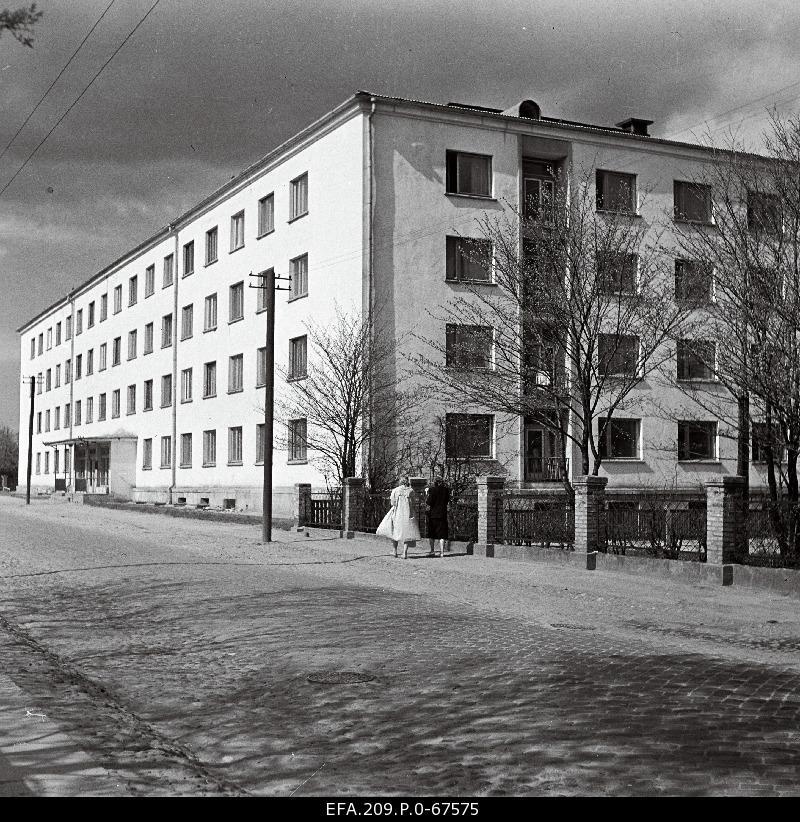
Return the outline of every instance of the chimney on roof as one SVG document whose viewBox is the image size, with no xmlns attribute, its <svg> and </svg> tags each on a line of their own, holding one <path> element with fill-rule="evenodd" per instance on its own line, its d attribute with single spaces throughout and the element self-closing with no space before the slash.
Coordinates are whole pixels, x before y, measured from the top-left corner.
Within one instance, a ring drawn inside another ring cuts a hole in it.
<svg viewBox="0 0 800 822">
<path fill-rule="evenodd" d="M 539 120 L 541 117 L 541 110 L 538 104 L 534 100 L 524 100 L 513 106 L 503 111 L 502 114 L 526 119 Z"/>
<path fill-rule="evenodd" d="M 634 118 L 629 118 L 616 124 L 618 128 L 626 132 L 642 136 L 649 136 L 648 127 L 654 122 L 646 119 Z"/>
</svg>

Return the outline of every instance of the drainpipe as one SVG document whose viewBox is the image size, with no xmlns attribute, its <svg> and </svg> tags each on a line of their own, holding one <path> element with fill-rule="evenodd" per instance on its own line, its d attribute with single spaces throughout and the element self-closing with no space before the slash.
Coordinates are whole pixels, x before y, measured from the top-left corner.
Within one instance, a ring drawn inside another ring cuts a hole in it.
<svg viewBox="0 0 800 822">
<path fill-rule="evenodd" d="M 73 441 L 73 423 L 75 414 L 74 401 L 74 373 L 76 317 L 75 312 L 75 294 L 72 290 L 68 296 L 70 307 L 70 323 L 71 327 L 70 346 L 70 380 L 69 395 L 70 413 L 69 436 L 71 453 L 70 466 L 70 482 L 73 492 L 75 491 L 75 484 L 74 479 L 76 470 L 75 461 L 75 447 Z"/>
<path fill-rule="evenodd" d="M 172 441 L 173 445 L 171 467 L 171 484 L 169 490 L 169 502 L 173 505 L 173 496 L 176 484 L 178 457 L 177 424 L 177 403 L 178 327 L 179 320 L 178 311 L 178 295 L 180 275 L 179 270 L 178 243 L 178 231 L 171 223 L 167 229 L 174 234 L 173 298 L 172 383 Z"/>
</svg>

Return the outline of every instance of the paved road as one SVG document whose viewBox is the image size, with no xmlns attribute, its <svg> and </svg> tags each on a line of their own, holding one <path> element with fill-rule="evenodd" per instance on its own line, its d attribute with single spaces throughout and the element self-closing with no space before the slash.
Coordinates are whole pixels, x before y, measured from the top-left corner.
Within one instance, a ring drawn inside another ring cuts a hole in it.
<svg viewBox="0 0 800 822">
<path fill-rule="evenodd" d="M 281 543 L 260 547 L 258 529 L 43 502 L 28 507 L 8 498 L 0 500 L 0 659 L 13 685 L 82 756 L 60 766 L 61 790 L 85 791 L 87 762 L 97 769 L 92 792 L 131 795 L 196 794 L 627 795 L 797 795 L 800 758 L 800 621 L 796 597 L 526 563 L 468 557 L 393 559 L 385 544 L 369 541 L 314 540 L 278 531 Z M 12 748 L 3 746 L 3 725 L 20 735 L 32 720 L 0 710 L 0 764 L 31 792 L 42 792 L 44 782 L 26 779 Z M 313 684 L 308 675 L 331 670 L 369 672 L 376 679 L 356 685 Z"/>
</svg>

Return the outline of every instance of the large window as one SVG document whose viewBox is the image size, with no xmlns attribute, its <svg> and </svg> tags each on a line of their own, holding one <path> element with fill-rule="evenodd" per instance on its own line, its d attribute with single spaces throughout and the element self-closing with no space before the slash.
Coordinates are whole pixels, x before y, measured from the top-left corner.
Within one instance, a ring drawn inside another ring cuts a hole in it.
<svg viewBox="0 0 800 822">
<path fill-rule="evenodd" d="M 636 176 L 632 174 L 601 170 L 597 170 L 596 175 L 596 206 L 598 210 L 628 213 L 636 213 L 637 207 Z"/>
<path fill-rule="evenodd" d="M 99 319 L 101 323 L 107 319 L 108 309 L 108 294 L 102 294 L 100 301 L 100 314 Z"/>
<path fill-rule="evenodd" d="M 93 357 L 94 349 L 88 349 L 86 355 L 86 375 L 89 376 L 93 374 Z"/>
<path fill-rule="evenodd" d="M 106 403 L 107 396 L 104 392 L 98 395 L 98 421 L 105 421 L 107 412 L 107 401 Z"/>
<path fill-rule="evenodd" d="M 56 388 L 60 387 L 61 381 L 61 365 L 56 363 L 54 374 L 54 387 Z"/>
<path fill-rule="evenodd" d="M 138 276 L 132 276 L 129 280 L 129 306 L 132 306 L 136 304 L 138 299 Z"/>
<path fill-rule="evenodd" d="M 162 317 L 162 334 L 161 347 L 164 348 L 172 346 L 173 324 L 173 319 L 171 313 Z"/>
<path fill-rule="evenodd" d="M 64 380 L 65 384 L 69 384 L 72 380 L 72 361 L 69 359 L 67 359 L 64 364 Z"/>
<path fill-rule="evenodd" d="M 65 321 L 65 340 L 70 340 L 72 337 L 72 317 L 68 316 Z"/>
<path fill-rule="evenodd" d="M 46 347 L 49 351 L 52 347 L 52 328 L 48 328 L 47 331 L 47 342 Z M 95 305 L 92 302 L 91 306 Z"/>
<path fill-rule="evenodd" d="M 678 426 L 678 461 L 707 460 L 715 460 L 717 453 L 717 423 L 702 421 L 679 421 Z"/>
<path fill-rule="evenodd" d="M 116 366 L 120 364 L 121 360 L 121 336 L 113 339 L 112 346 L 112 366 Z"/>
<path fill-rule="evenodd" d="M 229 357 L 229 370 L 228 393 L 235 393 L 243 391 L 243 355 L 240 354 Z"/>
<path fill-rule="evenodd" d="M 203 467 L 209 467 L 214 466 L 216 463 L 216 430 L 212 429 L 203 431 Z"/>
<path fill-rule="evenodd" d="M 189 468 L 192 464 L 192 433 L 183 433 L 181 436 L 180 463 L 180 468 Z"/>
<path fill-rule="evenodd" d="M 638 255 L 625 253 L 609 253 L 598 258 L 596 263 L 598 282 L 601 293 L 612 295 L 623 294 L 634 294 L 637 288 L 638 270 Z"/>
<path fill-rule="evenodd" d="M 145 355 L 153 352 L 154 328 L 154 324 L 151 322 L 145 325 L 144 343 L 143 352 Z"/>
<path fill-rule="evenodd" d="M 161 385 L 161 408 L 172 406 L 172 374 L 167 374 L 162 376 Z"/>
<path fill-rule="evenodd" d="M 290 261 L 291 291 L 292 298 L 296 298 L 308 295 L 308 255 L 304 254 Z"/>
<path fill-rule="evenodd" d="M 241 211 L 231 217 L 230 251 L 232 252 L 243 247 L 245 242 L 244 232 L 245 226 L 245 211 Z"/>
<path fill-rule="evenodd" d="M 266 386 L 267 368 L 266 347 L 257 348 L 256 388 Z"/>
<path fill-rule="evenodd" d="M 452 236 L 447 236 L 446 241 L 446 280 L 451 281 L 466 281 L 491 282 L 491 277 L 492 244 L 490 240 L 482 239 L 471 239 Z"/>
<path fill-rule="evenodd" d="M 122 285 L 120 284 L 113 289 L 113 311 L 115 314 L 121 312 L 122 308 Z"/>
<path fill-rule="evenodd" d="M 747 216 L 748 226 L 751 231 L 772 235 L 782 234 L 783 224 L 781 202 L 780 198 L 775 194 L 760 192 L 748 192 L 747 203 Z"/>
<path fill-rule="evenodd" d="M 75 381 L 82 379 L 82 368 L 83 358 L 82 354 L 78 354 L 75 358 Z M 42 383 L 40 373 L 38 383 L 39 390 L 38 393 L 41 393 Z"/>
<path fill-rule="evenodd" d="M 624 419 L 612 418 L 606 426 L 600 439 L 599 446 L 600 457 L 605 460 L 626 459 L 638 459 L 640 455 L 640 419 Z"/>
<path fill-rule="evenodd" d="M 82 421 L 82 400 L 76 400 L 74 407 L 74 425 L 77 426 L 81 425 Z M 39 425 L 39 431 L 41 431 L 41 419 Z"/>
<path fill-rule="evenodd" d="M 65 403 L 64 410 L 64 426 L 69 427 L 72 421 L 71 418 L 71 403 Z"/>
<path fill-rule="evenodd" d="M 192 380 L 193 368 L 182 369 L 181 376 L 181 402 L 185 403 L 187 402 L 191 402 L 193 398 L 192 389 Z"/>
<path fill-rule="evenodd" d="M 680 259 L 675 260 L 675 292 L 676 300 L 700 305 L 710 303 L 713 297 L 713 272 L 711 268 L 696 261 Z"/>
<path fill-rule="evenodd" d="M 238 465 L 242 464 L 242 426 L 230 427 L 228 430 L 228 465 Z"/>
<path fill-rule="evenodd" d="M 194 241 L 190 241 L 183 246 L 183 272 L 182 276 L 185 277 L 190 276 L 194 271 Z"/>
<path fill-rule="evenodd" d="M 681 181 L 674 181 L 674 216 L 676 220 L 708 224 L 712 223 L 712 208 L 711 187 L 707 185 Z"/>
<path fill-rule="evenodd" d="M 142 461 L 142 466 L 143 470 L 148 470 L 152 469 L 152 438 L 143 438 Z"/>
<path fill-rule="evenodd" d="M 155 265 L 151 265 L 146 268 L 145 275 L 145 299 L 154 293 L 155 284 Z"/>
<path fill-rule="evenodd" d="M 289 358 L 288 379 L 299 379 L 307 376 L 307 336 L 303 336 L 294 338 L 289 341 Z"/>
<path fill-rule="evenodd" d="M 76 336 L 81 334 L 83 330 L 83 309 L 78 309 L 76 316 Z M 43 344 L 42 339 L 43 335 L 40 334 L 40 339 L 39 352 L 41 355 L 43 348 Z"/>
<path fill-rule="evenodd" d="M 258 275 L 257 284 L 257 292 L 256 296 L 257 300 L 257 305 L 256 307 L 257 313 L 267 309 L 267 288 L 273 274 L 274 274 L 274 269 L 269 269 L 265 272 L 263 272 Z"/>
<path fill-rule="evenodd" d="M 711 380 L 715 379 L 716 344 L 712 341 L 704 340 L 679 340 L 677 344 L 677 380 Z"/>
<path fill-rule="evenodd" d="M 137 331 L 133 330 L 129 332 L 128 339 L 128 360 L 136 359 L 137 355 Z"/>
<path fill-rule="evenodd" d="M 234 322 L 243 319 L 244 313 L 244 286 L 242 281 L 231 286 L 229 290 L 229 322 Z"/>
<path fill-rule="evenodd" d="M 95 302 L 91 301 L 88 306 L 87 324 L 87 328 L 93 327 L 95 323 Z M 50 347 L 50 330 L 48 330 L 48 350 Z"/>
<path fill-rule="evenodd" d="M 299 419 L 293 419 L 288 421 L 288 460 L 291 462 L 305 462 L 307 459 L 307 421 L 304 417 Z M 263 461 L 263 448 L 259 458 Z"/>
<path fill-rule="evenodd" d="M 62 326 L 61 322 L 57 322 L 55 328 L 55 345 L 57 346 L 61 344 L 62 338 Z"/>
<path fill-rule="evenodd" d="M 120 415 L 120 407 L 121 393 L 120 389 L 116 389 L 112 391 L 112 418 L 118 418 Z"/>
<path fill-rule="evenodd" d="M 174 254 L 169 254 L 164 258 L 163 265 L 163 287 L 165 288 L 171 286 L 174 280 Z"/>
<path fill-rule="evenodd" d="M 181 339 L 183 340 L 191 338 L 193 335 L 193 304 L 184 306 L 182 310 Z"/>
<path fill-rule="evenodd" d="M 524 159 L 523 164 L 523 219 L 548 223 L 552 222 L 555 204 L 555 179 L 552 164 Z"/>
<path fill-rule="evenodd" d="M 274 229 L 274 194 L 271 193 L 258 201 L 258 236 L 260 237 L 272 232 Z"/>
<path fill-rule="evenodd" d="M 637 376 L 639 354 L 639 338 L 632 335 L 599 334 L 598 339 L 598 372 L 604 376 Z"/>
<path fill-rule="evenodd" d="M 217 329 L 217 293 L 206 296 L 205 300 L 204 311 L 204 331 L 211 331 Z"/>
<path fill-rule="evenodd" d="M 767 450 L 772 447 L 773 454 L 773 458 L 776 462 L 780 462 L 783 450 L 780 428 L 773 424 L 771 432 L 769 426 L 763 422 L 753 422 L 751 430 L 752 436 L 751 459 L 752 463 L 763 463 L 767 461 Z"/>
<path fill-rule="evenodd" d="M 490 156 L 454 151 L 446 151 L 446 193 L 487 197 L 491 197 L 492 189 L 492 160 Z"/>
<path fill-rule="evenodd" d="M 216 396 L 216 361 L 204 363 L 203 397 L 203 398 L 207 398 Z"/>
<path fill-rule="evenodd" d="M 153 409 L 153 379 L 144 380 L 143 387 L 143 410 L 148 411 Z"/>
<path fill-rule="evenodd" d="M 206 259 L 205 264 L 209 265 L 217 260 L 218 256 L 217 248 L 218 234 L 218 230 L 216 226 L 206 232 L 205 238 L 206 240 Z"/>
<path fill-rule="evenodd" d="M 170 468 L 172 464 L 172 440 L 171 436 L 161 436 L 161 468 Z"/>
<path fill-rule="evenodd" d="M 264 423 L 256 423 L 256 439 L 255 460 L 256 464 L 263 464 L 264 460 L 264 433 L 265 427 Z"/>
<path fill-rule="evenodd" d="M 290 186 L 290 221 L 304 215 L 308 212 L 308 177 L 307 173 L 291 181 Z"/>
<path fill-rule="evenodd" d="M 493 415 L 466 414 L 446 414 L 445 427 L 445 444 L 446 458 L 463 458 L 472 457 L 491 458 L 492 454 L 493 434 Z"/>
<path fill-rule="evenodd" d="M 136 413 L 136 385 L 134 384 L 128 386 L 127 391 L 127 414 L 130 415 Z"/>
<path fill-rule="evenodd" d="M 446 324 L 446 366 L 450 368 L 490 368 L 492 364 L 492 349 L 493 335 L 492 328 L 483 326 Z"/>
</svg>

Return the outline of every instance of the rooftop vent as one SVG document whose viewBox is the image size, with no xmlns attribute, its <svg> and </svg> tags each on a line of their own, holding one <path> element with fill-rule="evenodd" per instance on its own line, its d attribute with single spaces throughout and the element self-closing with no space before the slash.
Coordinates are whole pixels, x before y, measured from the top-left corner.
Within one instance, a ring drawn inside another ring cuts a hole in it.
<svg viewBox="0 0 800 822">
<path fill-rule="evenodd" d="M 629 118 L 616 124 L 618 128 L 626 132 L 642 136 L 649 136 L 648 128 L 654 121 L 637 118 Z"/>
<path fill-rule="evenodd" d="M 524 100 L 504 111 L 502 113 L 506 115 L 523 118 L 537 120 L 541 119 L 541 110 L 539 105 L 533 100 Z"/>
</svg>

